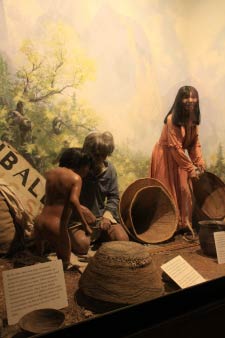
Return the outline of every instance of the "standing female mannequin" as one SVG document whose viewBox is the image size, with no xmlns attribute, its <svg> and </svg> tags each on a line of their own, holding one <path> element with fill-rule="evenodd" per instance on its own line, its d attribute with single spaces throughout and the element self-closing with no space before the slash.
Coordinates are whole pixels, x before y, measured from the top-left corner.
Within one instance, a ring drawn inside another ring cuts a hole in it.
<svg viewBox="0 0 225 338">
<path fill-rule="evenodd" d="M 171 194 L 176 205 L 179 216 L 178 230 L 186 231 L 187 229 L 192 230 L 192 195 L 191 190 L 192 188 L 191 179 L 198 179 L 199 175 L 203 173 L 205 169 L 205 165 L 203 160 L 202 155 L 198 132 L 198 126 L 200 123 L 200 118 L 199 99 L 197 90 L 193 87 L 189 86 L 184 86 L 179 89 L 173 105 L 166 117 L 165 116 L 163 129 L 159 140 L 154 147 L 152 154 L 150 170 L 150 177 L 160 180 L 166 187 Z"/>
</svg>

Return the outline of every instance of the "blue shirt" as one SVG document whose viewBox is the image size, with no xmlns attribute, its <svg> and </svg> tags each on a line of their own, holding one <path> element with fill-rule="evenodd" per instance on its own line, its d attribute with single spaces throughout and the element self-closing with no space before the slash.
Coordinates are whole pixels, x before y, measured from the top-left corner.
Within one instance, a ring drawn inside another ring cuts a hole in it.
<svg viewBox="0 0 225 338">
<path fill-rule="evenodd" d="M 106 169 L 102 173 L 97 176 L 95 176 L 91 173 L 85 178 L 83 180 L 82 188 L 80 196 L 80 203 L 89 209 L 97 218 L 102 217 L 105 212 L 109 211 L 117 222 L 121 222 L 119 220 L 118 208 L 119 204 L 119 191 L 118 186 L 117 173 L 114 166 L 110 162 L 106 161 L 104 162 Z M 74 215 L 72 214 L 70 222 L 74 220 Z"/>
</svg>

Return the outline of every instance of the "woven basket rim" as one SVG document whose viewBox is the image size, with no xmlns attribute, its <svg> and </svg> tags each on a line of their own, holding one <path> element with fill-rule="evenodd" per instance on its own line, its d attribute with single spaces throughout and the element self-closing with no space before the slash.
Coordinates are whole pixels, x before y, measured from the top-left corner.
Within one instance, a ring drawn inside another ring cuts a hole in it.
<svg viewBox="0 0 225 338">
<path fill-rule="evenodd" d="M 211 172 L 207 171 L 206 172 L 205 170 L 204 175 L 210 176 L 214 178 L 219 182 L 222 183 L 222 184 L 225 188 L 225 184 L 221 178 L 215 174 Z"/>
<path fill-rule="evenodd" d="M 205 178 L 205 179 L 209 180 L 209 182 L 216 185 L 219 190 L 220 188 L 220 193 L 224 191 L 224 197 L 225 195 L 225 183 L 216 174 L 206 171 L 204 173 L 196 183 L 193 183 L 193 190 L 195 201 L 195 207 L 193 213 L 194 211 L 195 216 L 198 221 L 200 220 L 209 219 L 207 220 L 213 219 L 222 220 L 225 216 L 225 214 L 221 213 L 221 208 L 219 214 L 212 216 L 212 215 L 209 210 L 205 210 L 203 206 L 204 206 L 204 202 L 201 206 L 200 201 L 206 190 L 204 190 L 204 181 L 200 180 Z M 210 191 L 207 191 L 207 195 L 206 199 L 211 197 L 209 196 L 214 193 L 214 190 Z"/>
<path fill-rule="evenodd" d="M 129 214 L 128 212 L 129 217 L 129 221 L 132 227 L 132 229 L 133 233 L 138 240 L 142 242 L 147 244 L 151 244 L 160 243 L 170 239 L 174 234 L 177 228 L 178 218 L 176 213 L 176 209 L 175 205 L 173 201 L 162 186 L 152 186 L 150 185 L 137 190 L 132 199 L 131 203 L 129 207 Z M 148 189 L 161 191 L 166 197 L 171 206 L 172 211 L 173 210 L 175 218 L 174 217 L 174 222 L 170 224 L 170 229 L 171 227 L 170 233 L 166 237 L 165 234 L 161 236 L 161 239 L 156 240 L 143 240 L 143 236 L 138 235 L 134 226 L 131 213 L 132 213 L 132 208 L 135 202 L 138 195 L 143 191 L 148 190 Z"/>
<path fill-rule="evenodd" d="M 178 223 L 178 211 L 172 196 L 168 190 L 160 180 L 153 178 L 148 177 L 144 177 L 136 180 L 129 185 L 124 191 L 121 196 L 119 207 L 119 212 L 121 224 L 129 235 L 136 241 L 146 244 L 157 243 L 163 242 L 171 238 L 176 230 Z M 175 214 L 175 220 L 174 225 L 172 228 L 171 235 L 161 241 L 155 241 L 151 242 L 144 240 L 137 235 L 136 231 L 127 225 L 127 222 L 129 218 L 129 210 L 131 203 L 135 196 L 140 190 L 145 189 L 150 187 L 153 188 L 158 186 L 162 190 L 165 195 L 169 200 Z"/>
<path fill-rule="evenodd" d="M 124 200 L 134 187 L 134 191 L 133 195 L 134 197 L 135 192 L 140 189 L 149 186 L 161 186 L 169 197 L 174 205 L 175 207 L 177 220 L 178 218 L 178 214 L 179 214 L 177 210 L 172 196 L 168 190 L 163 183 L 159 180 L 154 178 L 147 177 L 143 177 L 138 179 L 137 179 L 130 184 L 129 185 L 123 192 L 120 199 L 119 203 L 119 207 L 118 209 L 121 222 L 121 224 L 127 232 L 131 237 L 135 238 L 132 233 L 133 232 L 130 232 L 125 223 L 123 217 L 123 212 L 125 208 L 124 204 Z M 128 204 L 132 201 L 132 197 L 130 201 Z"/>
</svg>

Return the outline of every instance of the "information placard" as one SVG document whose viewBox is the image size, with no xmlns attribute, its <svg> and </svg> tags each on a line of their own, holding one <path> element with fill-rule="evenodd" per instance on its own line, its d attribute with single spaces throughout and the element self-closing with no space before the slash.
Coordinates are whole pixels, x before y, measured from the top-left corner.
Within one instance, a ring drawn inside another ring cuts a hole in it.
<svg viewBox="0 0 225 338">
<path fill-rule="evenodd" d="M 162 265 L 161 268 L 182 288 L 184 288 L 192 286 L 206 281 L 192 266 L 179 255 L 174 258 L 168 262 Z"/>
<path fill-rule="evenodd" d="M 8 270 L 2 272 L 3 276 L 3 283 L 6 305 L 8 324 L 12 325 L 16 324 L 23 315 L 34 310 L 44 308 L 48 308 L 61 309 L 68 306 L 68 304 L 66 288 L 62 262 L 61 259 L 49 262 L 35 264 L 31 266 Z"/>
<path fill-rule="evenodd" d="M 222 264 L 225 263 L 225 231 L 217 231 L 219 232 L 214 232 L 214 237 L 216 249 L 217 256 L 218 262 L 218 264 Z"/>
</svg>

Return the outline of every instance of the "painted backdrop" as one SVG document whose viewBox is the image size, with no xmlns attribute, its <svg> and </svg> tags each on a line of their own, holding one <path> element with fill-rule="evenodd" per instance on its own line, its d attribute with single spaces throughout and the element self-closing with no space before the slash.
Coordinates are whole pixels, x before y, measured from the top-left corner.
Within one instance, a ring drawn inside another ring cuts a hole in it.
<svg viewBox="0 0 225 338">
<path fill-rule="evenodd" d="M 93 129 L 110 130 L 114 135 L 117 148 L 113 156 L 116 164 L 122 189 L 137 177 L 146 176 L 151 151 L 160 134 L 164 117 L 172 104 L 179 87 L 186 84 L 194 85 L 199 90 L 202 119 L 200 131 L 203 153 L 208 165 L 212 169 L 220 164 L 220 176 L 224 170 L 224 153 L 225 135 L 224 131 L 225 119 L 225 60 L 224 56 L 225 42 L 225 3 L 221 0 L 187 0 L 16 0 L 0 0 L 0 70 L 1 74 L 0 105 L 2 121 L 0 127 L 1 136 L 7 140 L 17 132 L 17 145 L 24 154 L 31 157 L 40 171 L 56 163 L 59 150 L 65 146 L 81 145 L 86 134 Z M 23 112 L 27 119 L 25 135 L 25 141 L 18 132 L 14 117 L 8 113 L 16 109 L 18 102 L 23 102 Z"/>
</svg>

